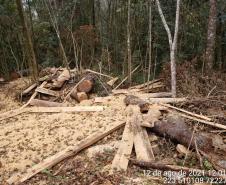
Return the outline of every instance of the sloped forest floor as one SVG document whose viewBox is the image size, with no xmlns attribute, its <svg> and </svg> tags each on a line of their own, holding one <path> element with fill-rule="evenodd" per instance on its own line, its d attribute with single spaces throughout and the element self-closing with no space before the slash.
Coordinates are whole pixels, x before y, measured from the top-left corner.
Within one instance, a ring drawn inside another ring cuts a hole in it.
<svg viewBox="0 0 226 185">
<path fill-rule="evenodd" d="M 126 119 L 126 106 L 123 101 L 126 95 L 119 95 L 101 103 L 95 103 L 93 99 L 82 101 L 81 105 L 100 105 L 107 106 L 105 110 L 101 112 L 67 114 L 69 113 L 34 114 L 36 113 L 23 114 L 6 120 L 0 121 L 0 184 L 4 184 L 9 177 L 18 172 L 23 173 L 27 169 L 40 162 L 44 159 L 61 151 L 68 146 L 74 145 L 91 134 L 105 129 L 115 123 L 125 121 Z M 90 184 L 95 185 L 104 184 L 108 185 L 129 184 L 164 184 L 164 179 L 157 175 L 149 175 L 144 173 L 143 168 L 138 167 L 129 163 L 129 165 L 126 173 L 116 172 L 112 174 L 108 172 L 122 137 L 123 127 L 88 148 L 73 156 L 59 163 L 52 168 L 44 170 L 22 184 L 37 185 L 45 184 L 52 185 L 58 185 L 77 184 L 86 185 Z M 181 96 L 193 96 L 193 101 L 171 104 L 199 114 L 208 115 L 222 124 L 226 126 L 226 84 L 222 74 L 221 78 L 214 76 L 213 79 L 204 79 L 200 84 L 200 78 L 194 76 L 194 72 L 190 81 L 186 77 L 180 76 L 178 87 Z M 185 160 L 185 166 L 195 168 L 200 168 L 200 163 L 195 151 L 185 159 L 185 156 L 178 152 L 176 148 L 177 144 L 169 139 L 164 137 L 154 137 L 150 133 L 149 138 L 157 147 L 153 150 L 156 160 L 169 164 L 181 165 Z M 28 85 L 28 80 L 23 78 L 0 86 L 0 113 L 19 108 L 22 104 L 18 101 L 19 93 Z M 196 124 L 196 132 L 203 131 L 210 133 L 214 130 L 219 130 L 188 119 L 185 120 L 192 130 Z M 226 138 L 225 132 L 214 132 L 223 138 Z M 132 152 L 132 159 L 136 153 Z M 187 85 L 186 89 L 183 85 Z M 184 75 L 186 73 L 180 72 Z"/>
</svg>

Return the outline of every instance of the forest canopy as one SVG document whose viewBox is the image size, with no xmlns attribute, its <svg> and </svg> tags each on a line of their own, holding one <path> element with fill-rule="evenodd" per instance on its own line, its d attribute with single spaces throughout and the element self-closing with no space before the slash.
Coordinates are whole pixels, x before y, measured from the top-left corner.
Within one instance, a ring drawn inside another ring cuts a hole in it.
<svg viewBox="0 0 226 185">
<path fill-rule="evenodd" d="M 128 73 L 128 29 L 129 29 L 131 57 L 131 71 L 138 65 L 142 65 L 140 69 L 133 77 L 133 81 L 138 82 L 143 82 L 148 78 L 152 78 L 160 72 L 163 66 L 170 61 L 168 37 L 159 15 L 156 1 L 142 0 L 113 0 L 22 0 L 22 5 L 28 29 L 30 33 L 36 59 L 39 70 L 49 66 L 65 66 L 81 68 L 90 68 L 124 76 Z M 205 53 L 208 47 L 208 30 L 209 16 L 211 12 L 211 1 L 202 0 L 198 1 L 188 0 L 183 0 L 180 4 L 180 11 L 179 30 L 176 49 L 177 53 L 176 57 L 177 63 L 183 63 L 196 58 L 198 68 L 201 70 L 204 64 Z M 28 69 L 29 63 L 29 52 L 26 48 L 26 39 L 23 34 L 24 31 L 18 11 L 16 1 L 12 0 L 0 0 L 0 75 L 7 79 L 11 78 L 11 73 L 16 71 L 22 74 Z M 214 1 L 216 5 L 215 16 L 216 36 L 215 40 L 213 57 L 213 68 L 219 70 L 225 70 L 226 66 L 225 58 L 226 42 L 226 36 L 225 32 L 226 24 L 226 3 L 224 0 Z M 177 3 L 176 0 L 161 0 L 160 4 L 170 30 L 174 34 L 176 7 Z M 130 21 L 128 27 L 128 14 L 130 11 Z"/>
</svg>

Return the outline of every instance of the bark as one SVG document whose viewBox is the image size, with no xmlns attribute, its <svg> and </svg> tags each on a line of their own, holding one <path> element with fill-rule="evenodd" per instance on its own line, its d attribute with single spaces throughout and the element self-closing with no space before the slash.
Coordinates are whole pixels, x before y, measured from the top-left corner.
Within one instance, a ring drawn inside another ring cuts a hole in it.
<svg viewBox="0 0 226 185">
<path fill-rule="evenodd" d="M 206 48 L 205 59 L 206 67 L 207 71 L 212 69 L 213 68 L 215 53 L 216 36 L 217 18 L 217 1 L 215 0 L 210 0 L 210 7 L 209 16 L 208 25 L 207 40 L 207 44 Z"/>
<path fill-rule="evenodd" d="M 195 148 L 195 139 L 199 149 L 203 151 L 208 153 L 211 152 L 214 148 L 212 140 L 211 135 L 207 135 L 200 133 L 196 133 L 198 134 L 192 132 L 182 118 L 178 117 L 175 115 L 171 115 L 167 117 L 167 121 L 163 120 L 164 121 L 159 121 L 155 123 L 153 128 L 151 128 L 152 132 L 159 134 L 160 136 L 167 137 L 176 142 L 184 145 L 188 147 L 190 144 L 191 148 Z"/>
<path fill-rule="evenodd" d="M 148 83 L 150 81 L 150 77 L 152 72 L 152 0 L 150 0 L 149 3 L 149 57 L 148 72 L 148 81 L 147 79 Z M 149 90 L 149 86 L 148 84 L 148 88 Z"/>
<path fill-rule="evenodd" d="M 22 0 L 16 0 L 18 12 L 20 17 L 23 29 L 23 33 L 26 41 L 26 48 L 28 56 L 29 67 L 32 75 L 32 79 L 33 81 L 37 81 L 38 79 L 38 69 L 37 65 L 36 58 L 34 50 L 32 41 L 30 32 L 27 25 L 27 21 L 25 16 L 24 13 L 23 7 Z"/>
<path fill-rule="evenodd" d="M 169 42 L 170 49 L 170 53 L 171 71 L 171 89 L 173 97 L 176 97 L 176 56 L 177 42 L 178 38 L 179 24 L 180 6 L 180 0 L 177 0 L 176 12 L 175 27 L 174 36 L 172 39 L 172 35 L 163 13 L 161 7 L 159 0 L 156 0 L 157 5 L 159 13 L 165 29 L 167 33 Z"/>
<path fill-rule="evenodd" d="M 138 105 L 140 108 L 140 112 L 145 113 L 143 112 L 148 112 L 149 108 L 149 103 L 143 100 L 136 96 L 132 95 L 128 95 L 124 100 L 124 104 L 125 102 L 126 106 L 131 105 Z"/>
<path fill-rule="evenodd" d="M 94 76 L 91 75 L 87 75 L 83 81 L 78 85 L 77 90 L 80 92 L 84 92 L 88 93 L 93 89 L 94 83 Z"/>
<path fill-rule="evenodd" d="M 127 47 L 128 63 L 128 81 L 131 86 L 132 80 L 132 63 L 131 59 L 132 61 L 131 56 L 131 35 L 130 31 L 131 17 L 131 0 L 128 0 L 128 14 L 127 29 Z"/>
</svg>

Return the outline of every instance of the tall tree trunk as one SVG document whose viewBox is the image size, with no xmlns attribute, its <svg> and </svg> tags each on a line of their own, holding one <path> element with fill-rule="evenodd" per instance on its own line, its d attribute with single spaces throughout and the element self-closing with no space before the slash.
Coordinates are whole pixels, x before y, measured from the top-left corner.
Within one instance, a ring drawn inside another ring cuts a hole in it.
<svg viewBox="0 0 226 185">
<path fill-rule="evenodd" d="M 176 60 L 177 42 L 178 38 L 179 24 L 180 6 L 180 1 L 182 0 L 177 0 L 176 12 L 175 27 L 174 36 L 173 38 L 169 27 L 166 21 L 164 14 L 163 14 L 161 6 L 159 0 L 156 0 L 157 5 L 159 14 L 163 23 L 163 24 L 168 36 L 170 50 L 170 54 L 171 70 L 171 88 L 172 96 L 175 97 L 176 97 Z"/>
<path fill-rule="evenodd" d="M 148 72 L 148 80 L 146 81 L 150 81 L 150 77 L 152 73 L 152 0 L 149 0 L 149 57 Z M 149 84 L 148 86 L 148 91 L 149 89 Z"/>
<path fill-rule="evenodd" d="M 207 71 L 212 69 L 213 68 L 215 53 L 216 36 L 216 32 L 217 14 L 217 0 L 210 0 L 210 7 L 209 16 L 208 25 L 207 40 L 206 51 L 205 55 L 205 59 L 206 67 Z"/>
<path fill-rule="evenodd" d="M 131 12 L 130 13 L 131 9 L 131 0 L 128 0 L 128 14 L 127 29 L 127 49 L 128 65 L 128 81 L 130 86 L 132 82 L 132 64 L 131 59 L 132 61 L 131 56 L 131 35 L 130 31 L 131 17 L 130 18 L 131 14 L 130 16 Z"/>
<path fill-rule="evenodd" d="M 20 17 L 23 29 L 23 33 L 26 41 L 26 48 L 28 56 L 28 60 L 29 66 L 32 76 L 32 80 L 35 81 L 38 79 L 38 69 L 35 54 L 32 41 L 30 32 L 27 25 L 26 18 L 24 14 L 22 2 L 22 0 L 16 0 L 18 12 Z"/>
</svg>

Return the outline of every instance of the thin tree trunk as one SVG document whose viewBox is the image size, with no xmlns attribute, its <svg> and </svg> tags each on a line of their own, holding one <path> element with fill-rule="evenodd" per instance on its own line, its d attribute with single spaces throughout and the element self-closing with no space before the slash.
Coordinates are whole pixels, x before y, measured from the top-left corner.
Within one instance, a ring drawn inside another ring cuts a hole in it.
<svg viewBox="0 0 226 185">
<path fill-rule="evenodd" d="M 213 68 L 215 53 L 216 36 L 216 32 L 217 14 L 217 1 L 215 0 L 210 0 L 210 7 L 209 16 L 208 25 L 207 40 L 207 44 L 206 48 L 205 59 L 206 67 L 207 71 L 212 69 Z"/>
<path fill-rule="evenodd" d="M 170 50 L 170 54 L 171 70 L 171 88 L 172 96 L 175 97 L 176 97 L 176 58 L 177 42 L 178 38 L 179 24 L 180 6 L 180 0 L 177 0 L 176 16 L 175 25 L 174 37 L 172 39 L 172 35 L 170 30 L 163 13 L 161 7 L 159 0 L 156 0 L 157 5 L 159 14 L 163 23 L 163 24 L 168 36 Z"/>
<path fill-rule="evenodd" d="M 30 32 L 27 25 L 26 18 L 24 14 L 22 2 L 22 0 L 16 0 L 18 12 L 20 17 L 23 28 L 23 33 L 26 40 L 26 48 L 28 56 L 28 60 L 29 66 L 32 76 L 32 80 L 35 81 L 38 79 L 38 69 L 35 54 L 32 41 Z"/>
<path fill-rule="evenodd" d="M 132 82 L 132 72 L 131 74 L 132 69 L 131 54 L 131 35 L 130 31 L 131 17 L 130 18 L 131 14 L 130 16 L 131 12 L 130 13 L 131 9 L 131 0 L 128 0 L 128 15 L 127 30 L 127 47 L 128 63 L 128 81 L 130 86 Z"/>
<path fill-rule="evenodd" d="M 150 0 L 149 3 L 149 57 L 148 72 L 148 80 L 146 81 L 150 81 L 150 77 L 152 72 L 152 0 Z M 148 86 L 148 92 L 149 90 L 149 84 Z"/>
</svg>

